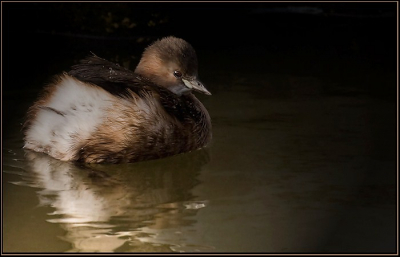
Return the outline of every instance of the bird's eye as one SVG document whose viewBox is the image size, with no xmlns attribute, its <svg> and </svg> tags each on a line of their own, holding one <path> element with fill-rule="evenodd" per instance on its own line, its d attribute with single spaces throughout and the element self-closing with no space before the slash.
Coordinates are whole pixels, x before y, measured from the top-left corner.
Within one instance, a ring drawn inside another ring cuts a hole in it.
<svg viewBox="0 0 400 257">
<path fill-rule="evenodd" d="M 180 78 L 182 75 L 183 74 L 179 71 L 174 71 L 174 76 L 178 78 Z"/>
</svg>

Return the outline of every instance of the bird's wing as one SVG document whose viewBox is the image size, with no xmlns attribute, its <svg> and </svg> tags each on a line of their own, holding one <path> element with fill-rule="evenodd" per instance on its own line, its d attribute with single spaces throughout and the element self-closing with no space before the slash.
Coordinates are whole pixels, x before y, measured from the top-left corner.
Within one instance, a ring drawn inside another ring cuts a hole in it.
<svg viewBox="0 0 400 257">
<path fill-rule="evenodd" d="M 114 95 L 122 97 L 132 97 L 132 92 L 141 97 L 145 95 L 148 96 L 150 91 L 152 96 L 156 98 L 164 108 L 166 112 L 174 116 L 180 120 L 184 120 L 190 114 L 194 114 L 195 109 L 192 106 L 191 102 L 188 97 L 185 96 L 179 97 L 172 92 L 165 88 L 157 85 L 146 79 L 125 68 L 94 55 L 81 60 L 79 64 L 72 66 L 68 74 L 83 82 L 94 84 L 104 89 Z"/>
<path fill-rule="evenodd" d="M 82 60 L 77 64 L 71 67 L 71 69 L 68 73 L 68 75 L 72 76 L 83 82 L 94 84 L 106 90 L 112 94 L 117 95 L 122 97 L 129 96 L 128 89 L 140 95 L 143 90 L 149 90 L 149 87 L 153 87 L 155 86 L 143 79 L 133 72 L 119 65 L 106 60 L 94 55 L 92 55 Z"/>
</svg>

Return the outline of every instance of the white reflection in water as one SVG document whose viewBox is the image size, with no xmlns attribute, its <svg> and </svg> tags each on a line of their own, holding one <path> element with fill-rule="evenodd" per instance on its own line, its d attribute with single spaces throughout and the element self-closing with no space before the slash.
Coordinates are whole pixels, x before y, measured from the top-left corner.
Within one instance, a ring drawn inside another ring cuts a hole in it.
<svg viewBox="0 0 400 257">
<path fill-rule="evenodd" d="M 161 160 L 136 164 L 108 165 L 79 165 L 69 162 L 62 162 L 42 154 L 26 151 L 26 156 L 30 170 L 34 172 L 34 182 L 29 182 L 30 186 L 42 188 L 38 193 L 39 200 L 41 205 L 49 205 L 54 208 L 54 212 L 47 214 L 51 217 L 46 221 L 59 224 L 67 231 L 64 239 L 72 244 L 71 252 L 77 252 L 176 251 L 197 251 L 206 246 L 185 245 L 185 235 L 180 230 L 186 226 L 190 226 L 196 222 L 195 217 L 198 210 L 207 206 L 208 200 L 195 200 L 190 191 L 199 182 L 195 179 L 203 165 L 208 162 L 208 153 L 204 150 Z"/>
<path fill-rule="evenodd" d="M 41 204 L 54 207 L 54 211 L 45 219 L 63 227 L 66 232 L 64 239 L 72 244 L 71 251 L 128 252 L 191 251 L 286 252 L 367 252 L 394 251 L 395 241 L 396 188 L 395 136 L 394 103 L 381 101 L 368 97 L 319 96 L 323 90 L 314 79 L 289 79 L 288 85 L 281 90 L 269 90 L 268 85 L 277 84 L 270 81 L 262 91 L 255 82 L 253 87 L 240 85 L 213 90 L 213 98 L 205 98 L 204 102 L 213 117 L 213 140 L 210 150 L 213 161 L 203 166 L 209 159 L 196 152 L 162 160 L 126 165 L 90 166 L 81 168 L 40 155 L 28 156 L 30 168 L 15 167 L 19 156 L 12 151 L 5 151 L 4 165 L 14 173 L 23 177 L 33 169 L 37 177 L 19 185 L 38 187 Z M 5 208 L 11 216 L 15 216 L 14 231 L 23 219 L 10 208 Z M 5 196 L 18 195 L 19 191 L 11 187 Z M 34 215 L 29 206 L 22 209 L 26 216 Z M 16 151 L 22 142 L 7 143 Z M 32 234 L 31 227 L 23 227 L 20 231 Z M 18 241 L 21 237 L 9 237 L 11 241 Z M 269 81 L 252 76 L 257 81 Z M 197 186 L 197 178 L 204 182 Z M 266 98 L 275 93 L 278 97 Z M 49 229 L 46 234 L 55 236 Z M 287 95 L 281 99 L 280 94 Z"/>
</svg>

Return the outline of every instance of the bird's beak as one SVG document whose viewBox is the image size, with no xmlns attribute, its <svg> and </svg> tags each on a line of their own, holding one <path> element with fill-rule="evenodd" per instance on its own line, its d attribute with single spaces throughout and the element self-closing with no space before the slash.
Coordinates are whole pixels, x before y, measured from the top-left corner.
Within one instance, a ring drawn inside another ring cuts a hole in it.
<svg viewBox="0 0 400 257">
<path fill-rule="evenodd" d="M 211 94 L 204 86 L 200 81 L 196 79 L 190 80 L 182 78 L 182 80 L 186 87 L 190 89 L 198 92 L 203 93 L 207 95 L 211 95 Z"/>
</svg>

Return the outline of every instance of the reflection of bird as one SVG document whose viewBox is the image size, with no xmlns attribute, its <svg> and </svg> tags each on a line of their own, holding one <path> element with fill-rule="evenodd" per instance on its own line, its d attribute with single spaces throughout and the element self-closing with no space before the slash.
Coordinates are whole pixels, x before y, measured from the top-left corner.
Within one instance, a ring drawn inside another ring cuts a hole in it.
<svg viewBox="0 0 400 257">
<path fill-rule="evenodd" d="M 143 162 L 127 165 L 115 165 L 111 168 L 107 165 L 80 164 L 60 161 L 43 154 L 30 151 L 26 151 L 25 156 L 28 166 L 29 174 L 24 178 L 28 185 L 38 188 L 38 195 L 41 205 L 53 207 L 55 211 L 46 216 L 46 221 L 58 224 L 66 231 L 63 239 L 71 243 L 73 252 L 83 251 L 87 252 L 140 251 L 172 251 L 169 247 L 173 238 L 180 245 L 184 244 L 175 232 L 190 228 L 195 221 L 197 209 L 190 209 L 186 207 L 207 202 L 197 201 L 191 191 L 199 182 L 196 178 L 202 168 L 209 160 L 206 148 L 183 155 L 177 155 L 169 159 L 162 159 L 151 162 Z M 163 235 L 167 234 L 169 241 L 165 242 L 156 235 L 162 230 Z M 96 168 L 92 171 L 89 167 Z"/>
<path fill-rule="evenodd" d="M 88 162 L 130 162 L 160 158 L 204 147 L 211 140 L 211 122 L 208 112 L 202 104 L 191 92 L 195 91 L 211 95 L 198 79 L 196 53 L 190 44 L 183 40 L 173 37 L 167 37 L 155 42 L 145 50 L 135 72 L 133 72 L 93 55 L 83 60 L 72 68 L 70 72 L 57 76 L 53 83 L 46 87 L 43 94 L 28 111 L 28 118 L 25 124 L 25 148 L 46 153 L 60 160 L 74 160 Z"/>
</svg>

